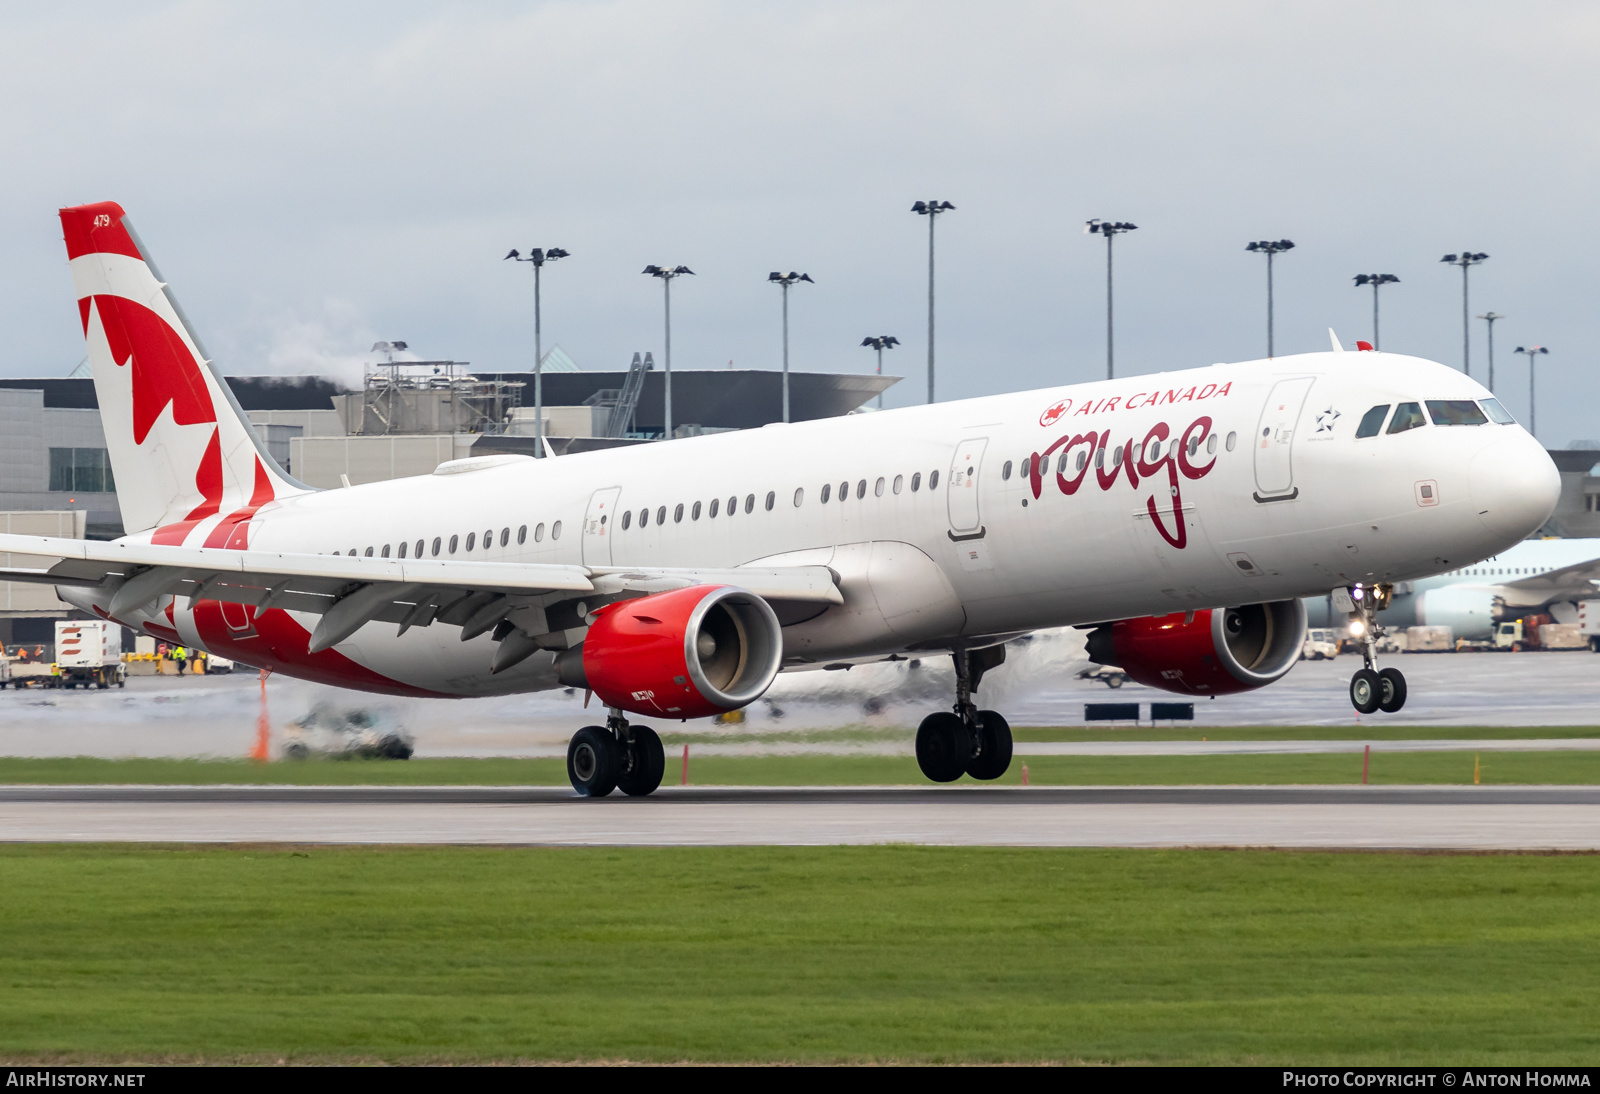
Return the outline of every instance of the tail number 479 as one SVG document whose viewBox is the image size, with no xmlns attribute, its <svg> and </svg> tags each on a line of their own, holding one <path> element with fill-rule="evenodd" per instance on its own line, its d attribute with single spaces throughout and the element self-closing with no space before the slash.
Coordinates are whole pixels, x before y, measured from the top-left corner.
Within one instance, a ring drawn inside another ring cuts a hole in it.
<svg viewBox="0 0 1600 1094">
<path fill-rule="evenodd" d="M 93 221 L 94 228 L 110 227 L 112 220 L 109 214 L 96 214 Z"/>
</svg>

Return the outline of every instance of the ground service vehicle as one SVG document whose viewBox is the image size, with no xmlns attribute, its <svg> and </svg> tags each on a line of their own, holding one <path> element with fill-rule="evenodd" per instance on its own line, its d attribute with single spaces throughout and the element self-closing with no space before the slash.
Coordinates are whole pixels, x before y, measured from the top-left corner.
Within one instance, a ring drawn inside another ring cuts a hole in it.
<svg viewBox="0 0 1600 1094">
<path fill-rule="evenodd" d="M 1578 603 L 1578 614 L 1577 623 L 1579 631 L 1591 652 L 1600 653 L 1600 600 L 1586 600 Z"/>
<path fill-rule="evenodd" d="M 1121 667 L 1134 681 L 1186 695 L 1219 695 L 1270 685 L 1297 663 L 1307 623 L 1302 597 L 1335 589 L 1362 630 L 1363 663 L 1349 689 L 1357 710 L 1400 709 L 1405 677 L 1375 664 L 1379 611 L 1398 582 L 1421 579 L 1507 549 L 1546 521 L 1560 490 L 1552 460 L 1483 387 L 1450 367 L 1404 355 L 1336 351 L 1162 373 L 541 459 L 505 455 L 447 461 L 430 475 L 320 492 L 295 481 L 274 462 L 231 396 L 115 203 L 64 208 L 60 215 L 127 537 L 113 543 L 0 535 L 0 551 L 39 561 L 0 577 L 50 583 L 74 606 L 148 634 L 300 678 L 391 694 L 468 697 L 566 687 L 590 691 L 609 712 L 605 724 L 579 728 L 568 747 L 568 776 L 581 794 L 651 793 L 665 766 L 659 737 L 629 715 L 675 720 L 715 716 L 758 700 L 778 673 L 946 652 L 956 667 L 952 707 L 927 715 L 916 734 L 919 766 L 931 780 L 995 779 L 1010 765 L 1011 733 L 1002 713 L 980 709 L 974 694 L 1011 639 L 1045 627 L 1083 626 L 1091 660 Z"/>
<path fill-rule="evenodd" d="M 1338 636 L 1330 629 L 1312 628 L 1307 631 L 1302 647 L 1301 659 L 1314 660 L 1333 659 L 1338 655 L 1339 649 Z"/>
<path fill-rule="evenodd" d="M 92 620 L 60 621 L 55 622 L 56 671 L 51 686 L 71 688 L 95 686 L 104 689 L 112 686 L 125 687 L 126 669 L 121 656 L 121 627 L 102 619 Z"/>
</svg>

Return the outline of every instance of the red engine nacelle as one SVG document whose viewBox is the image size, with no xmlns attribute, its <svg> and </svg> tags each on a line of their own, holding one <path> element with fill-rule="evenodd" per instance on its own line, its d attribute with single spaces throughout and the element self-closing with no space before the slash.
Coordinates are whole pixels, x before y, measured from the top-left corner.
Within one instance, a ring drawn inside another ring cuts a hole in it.
<svg viewBox="0 0 1600 1094">
<path fill-rule="evenodd" d="M 634 713 L 683 719 L 710 716 L 744 706 L 763 695 L 781 666 L 782 636 L 776 615 L 762 597 L 737 587 L 701 585 L 613 603 L 598 609 L 581 647 L 563 652 L 556 662 L 562 684 L 592 689 L 604 704 Z"/>
<path fill-rule="evenodd" d="M 1299 659 L 1307 627 L 1306 610 L 1301 599 L 1193 612 L 1192 620 L 1184 613 L 1119 621 L 1099 626 L 1088 636 L 1087 653 L 1092 662 L 1121 667 L 1136 682 L 1171 692 L 1205 695 L 1227 694 L 1256 689 L 1282 678 Z"/>
</svg>

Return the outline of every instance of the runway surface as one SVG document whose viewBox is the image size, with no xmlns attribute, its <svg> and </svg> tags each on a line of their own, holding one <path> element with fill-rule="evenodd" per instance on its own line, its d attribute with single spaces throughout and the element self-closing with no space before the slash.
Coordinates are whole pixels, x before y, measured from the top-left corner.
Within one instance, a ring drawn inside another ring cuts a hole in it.
<svg viewBox="0 0 1600 1094">
<path fill-rule="evenodd" d="M 1554 850 L 1600 850 L 1600 787 L 1087 787 L 1065 788 L 666 788 L 647 799 L 580 800 L 563 788 L 484 787 L 225 787 L 36 786 L 0 788 L 0 842 L 117 842 L 711 846 L 879 844 L 1147 847 L 1241 846 L 1303 848 Z"/>
</svg>

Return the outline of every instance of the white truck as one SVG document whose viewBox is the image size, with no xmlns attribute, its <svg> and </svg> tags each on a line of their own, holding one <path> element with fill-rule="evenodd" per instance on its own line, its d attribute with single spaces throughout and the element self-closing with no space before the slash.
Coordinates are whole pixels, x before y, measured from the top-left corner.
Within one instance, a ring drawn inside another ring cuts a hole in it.
<svg viewBox="0 0 1600 1094">
<path fill-rule="evenodd" d="M 1578 632 L 1586 641 L 1588 648 L 1591 652 L 1600 653 L 1600 600 L 1588 600 L 1577 603 L 1578 611 L 1577 624 Z"/>
<path fill-rule="evenodd" d="M 1338 635 L 1331 629 L 1309 629 L 1303 642 L 1300 660 L 1321 660 L 1336 658 L 1339 652 Z"/>
<path fill-rule="evenodd" d="M 56 674 L 53 678 L 53 686 L 70 688 L 95 686 L 101 689 L 126 686 L 126 667 L 121 658 L 121 627 L 106 620 L 59 621 L 55 624 L 56 644 Z"/>
</svg>

